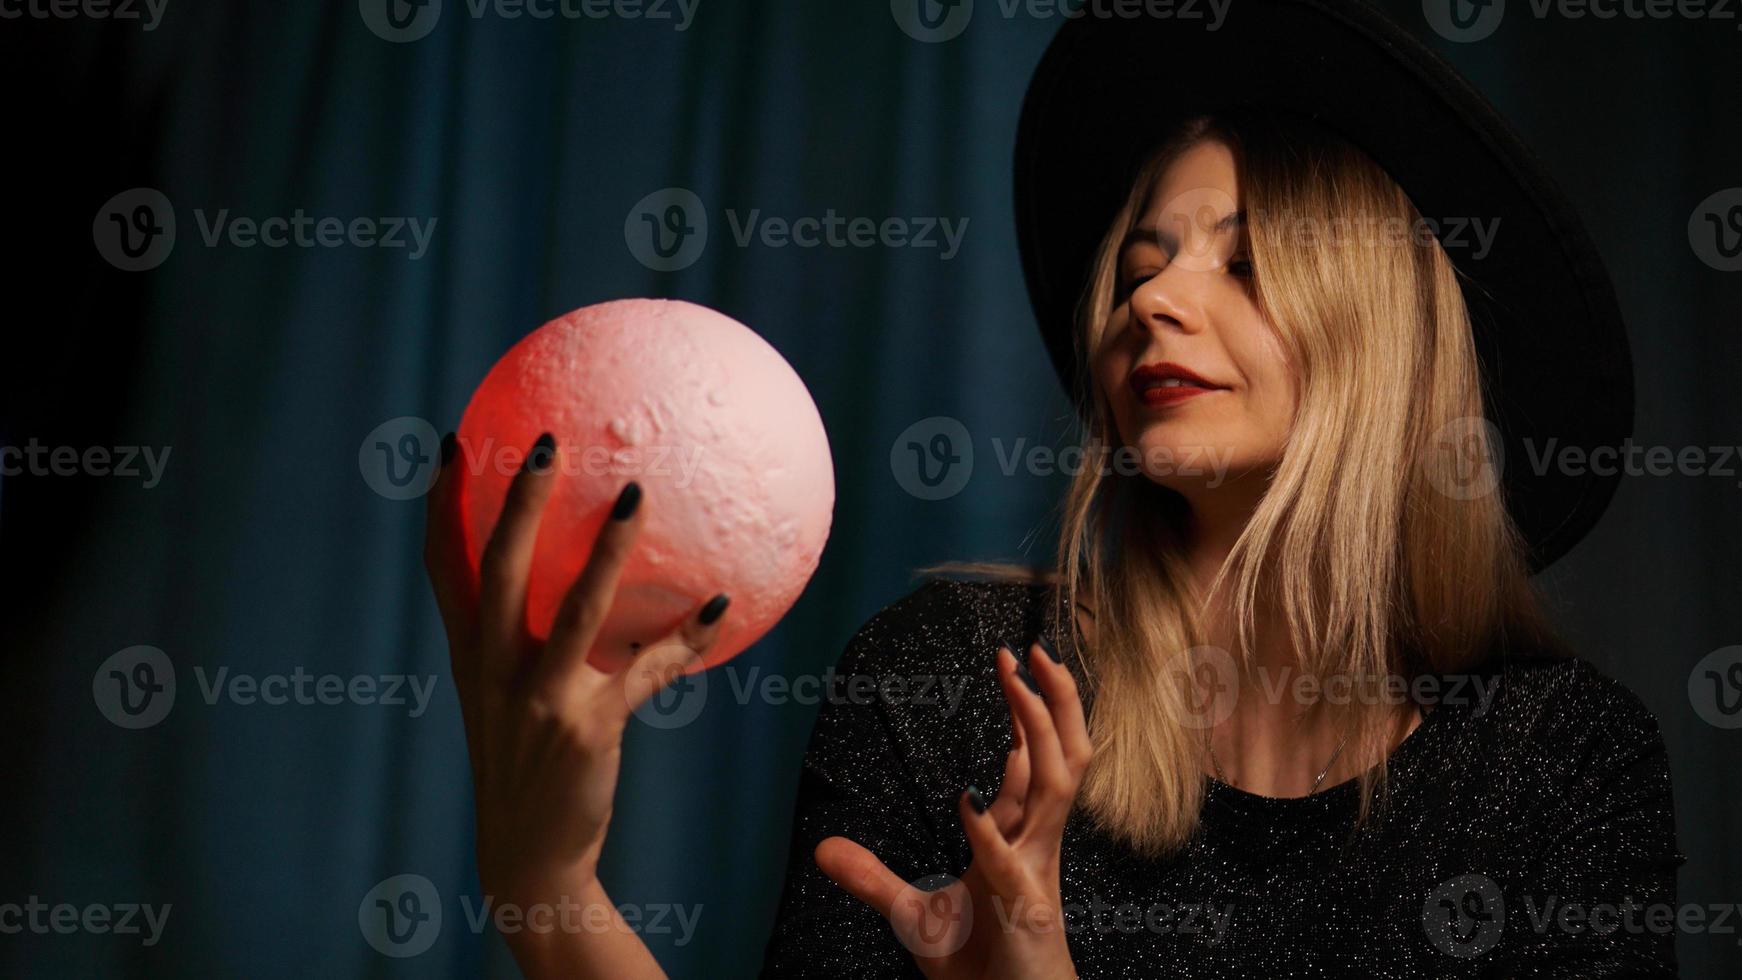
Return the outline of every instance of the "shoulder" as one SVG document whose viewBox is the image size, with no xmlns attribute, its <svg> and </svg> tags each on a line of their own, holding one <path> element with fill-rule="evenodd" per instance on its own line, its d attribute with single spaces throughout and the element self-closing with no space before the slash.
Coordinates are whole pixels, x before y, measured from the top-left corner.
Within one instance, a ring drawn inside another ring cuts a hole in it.
<svg viewBox="0 0 1742 980">
<path fill-rule="evenodd" d="M 1497 702 L 1505 709 L 1502 717 L 1515 728 L 1526 729 L 1570 743 L 1627 737 L 1632 739 L 1657 738 L 1658 726 L 1654 715 L 1631 689 L 1578 655 L 1514 654 L 1495 655 L 1486 665 L 1487 674 L 1496 681 Z"/>
<path fill-rule="evenodd" d="M 1472 708 L 1458 710 L 1468 718 L 1487 759 L 1511 759 L 1513 769 L 1551 798 L 1565 799 L 1593 791 L 1625 775 L 1643 788 L 1667 794 L 1669 770 L 1664 742 L 1655 716 L 1631 689 L 1579 656 L 1508 653 L 1495 655 L 1471 675 Z"/>
<path fill-rule="evenodd" d="M 1045 582 L 967 580 L 931 577 L 871 616 L 853 635 L 836 669 L 843 671 L 992 670 L 995 650 L 1000 643 L 1015 643 L 1019 652 L 1041 631 L 1053 628 L 1057 588 Z"/>
<path fill-rule="evenodd" d="M 915 791 L 947 819 L 964 784 L 995 785 L 1010 738 L 1008 713 L 996 669 L 998 645 L 1010 644 L 1023 651 L 1047 622 L 1057 589 L 1044 583 L 979 581 L 933 578 L 878 611 L 857 630 L 836 667 L 831 685 L 842 697 L 825 702 L 818 723 L 820 730 L 847 729 L 854 733 L 848 742 L 880 742 L 901 759 L 900 767 L 916 784 Z M 862 743 L 849 754 L 861 764 L 866 747 Z"/>
</svg>

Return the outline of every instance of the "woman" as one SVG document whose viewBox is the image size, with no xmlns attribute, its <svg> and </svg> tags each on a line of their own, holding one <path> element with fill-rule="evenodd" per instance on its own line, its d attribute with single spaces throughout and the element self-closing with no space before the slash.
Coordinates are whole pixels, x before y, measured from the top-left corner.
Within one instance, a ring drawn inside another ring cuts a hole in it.
<svg viewBox="0 0 1742 980">
<path fill-rule="evenodd" d="M 1678 863 L 1667 764 L 1656 724 L 1634 696 L 1564 650 L 1545 623 L 1527 577 L 1591 527 L 1613 488 L 1596 477 L 1510 468 L 1503 492 L 1463 437 L 1603 439 L 1631 415 L 1619 318 L 1583 234 L 1520 149 L 1501 142 L 1407 150 L 1372 128 L 1405 87 L 1421 132 L 1510 135 L 1438 61 L 1361 7 L 1269 0 L 1210 37 L 1178 23 L 1071 23 L 1042 62 L 1025 108 L 1018 154 L 1018 217 L 1029 284 L 1053 353 L 1084 414 L 1086 458 L 1065 503 L 1057 570 L 1041 577 L 996 567 L 991 581 L 932 580 L 869 620 L 847 647 L 841 673 L 951 679 L 964 685 L 959 703 L 884 698 L 824 705 L 806 758 L 784 895 L 763 975 L 1030 978 L 1141 976 L 1674 976 L 1673 934 L 1628 909 L 1673 908 Z M 553 469 L 547 439 L 515 482 L 474 587 L 443 520 L 431 521 L 430 567 L 450 633 L 477 785 L 480 879 L 499 902 L 611 905 L 594 874 L 609 820 L 623 722 L 634 706 L 705 652 L 730 600 L 718 595 L 623 674 L 607 675 L 585 661 L 641 517 L 639 488 L 627 486 L 544 650 L 531 649 L 521 629 L 527 562 Z M 662 976 L 632 929 L 509 937 L 528 976 Z M 1521 241 L 1455 262 L 1443 235 L 1423 234 L 1422 200 L 1452 200 L 1468 183 L 1486 190 Z M 1294 63 L 1227 80 L 1229 53 L 1284 41 L 1303 50 L 1334 50 L 1379 92 L 1361 105 Z M 1534 363 L 1531 344 L 1567 340 L 1552 366 Z M 1109 137 L 1092 155 L 1069 137 L 1072 126 Z M 432 492 L 432 514 L 455 504 L 445 475 Z M 1547 233 L 1560 257 L 1527 253 Z M 1542 302 L 1562 304 L 1556 319 L 1531 318 Z"/>
</svg>

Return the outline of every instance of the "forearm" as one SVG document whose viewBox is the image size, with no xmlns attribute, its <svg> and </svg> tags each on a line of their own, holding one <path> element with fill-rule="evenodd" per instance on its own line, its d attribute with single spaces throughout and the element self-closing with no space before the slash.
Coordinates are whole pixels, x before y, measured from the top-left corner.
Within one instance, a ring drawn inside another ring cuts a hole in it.
<svg viewBox="0 0 1742 980">
<path fill-rule="evenodd" d="M 629 926 L 595 877 L 581 884 L 540 889 L 543 894 L 529 897 L 525 904 L 516 903 L 521 921 L 512 930 L 499 928 L 527 980 L 551 978 L 580 978 L 584 980 L 665 980 L 666 975 L 633 927 Z"/>
</svg>

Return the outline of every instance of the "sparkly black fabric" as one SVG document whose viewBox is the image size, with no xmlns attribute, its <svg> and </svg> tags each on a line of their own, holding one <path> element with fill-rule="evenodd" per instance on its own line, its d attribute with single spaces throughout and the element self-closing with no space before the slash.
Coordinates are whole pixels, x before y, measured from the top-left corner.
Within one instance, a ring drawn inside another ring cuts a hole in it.
<svg viewBox="0 0 1742 980">
<path fill-rule="evenodd" d="M 1353 780 L 1300 799 L 1263 798 L 1211 780 L 1198 836 L 1183 853 L 1164 860 L 1141 859 L 1074 813 L 1063 836 L 1061 885 L 1072 957 L 1081 977 L 1407 978 L 1442 977 L 1675 977 L 1672 914 L 1678 865 L 1667 760 L 1656 723 L 1634 695 L 1581 660 L 1514 655 L 1494 658 L 1473 673 L 1489 682 L 1490 700 L 1447 694 L 1392 756 L 1390 806 L 1382 822 L 1352 836 L 1357 795 Z M 819 714 L 802 773 L 784 895 L 766 952 L 763 977 L 919 977 L 910 956 L 881 916 L 840 889 L 816 868 L 811 851 L 825 836 L 842 835 L 864 844 L 907 881 L 962 873 L 972 856 L 956 815 L 956 796 L 969 784 L 996 790 L 1010 743 L 1008 712 L 993 668 L 997 643 L 1008 638 L 1021 653 L 1039 630 L 1061 638 L 1059 590 L 1042 585 L 932 580 L 871 618 L 847 646 L 838 673 L 878 679 L 881 694 L 843 680 Z"/>
</svg>

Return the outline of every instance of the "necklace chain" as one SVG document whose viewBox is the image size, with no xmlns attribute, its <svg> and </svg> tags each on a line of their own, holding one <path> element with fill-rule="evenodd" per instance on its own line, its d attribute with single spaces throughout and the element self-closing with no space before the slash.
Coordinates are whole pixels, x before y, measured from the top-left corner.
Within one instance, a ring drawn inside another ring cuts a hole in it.
<svg viewBox="0 0 1742 980">
<path fill-rule="evenodd" d="M 1308 795 L 1316 793 L 1338 759 L 1347 743 L 1349 737 L 1345 734 L 1318 775 L 1314 780 Z M 1214 751 L 1213 739 L 1208 739 L 1206 743 L 1217 780 L 1226 784 L 1233 785 L 1226 777 Z"/>
</svg>

